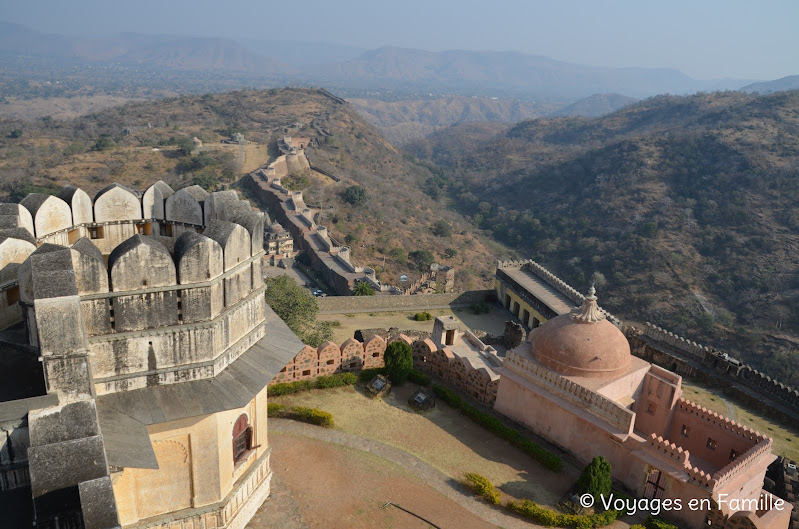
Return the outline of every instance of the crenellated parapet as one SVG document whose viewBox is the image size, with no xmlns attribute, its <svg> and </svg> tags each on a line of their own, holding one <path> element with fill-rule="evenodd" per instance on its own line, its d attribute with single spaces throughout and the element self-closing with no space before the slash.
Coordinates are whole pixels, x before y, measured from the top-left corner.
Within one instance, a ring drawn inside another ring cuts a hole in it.
<svg viewBox="0 0 799 529">
<path fill-rule="evenodd" d="M 658 341 L 664 342 L 677 348 L 692 356 L 702 359 L 706 353 L 710 353 L 711 348 L 685 338 L 660 327 L 654 325 L 647 321 L 642 331 L 644 335 Z"/>
<path fill-rule="evenodd" d="M 682 467 L 686 469 L 692 468 L 690 461 L 690 453 L 667 439 L 652 433 L 647 441 L 650 448 L 658 453 L 676 461 Z"/>
<path fill-rule="evenodd" d="M 676 406 L 679 411 L 686 413 L 699 419 L 704 423 L 716 430 L 723 430 L 732 434 L 742 439 L 755 443 L 759 443 L 767 438 L 758 432 L 740 424 L 717 413 L 700 406 L 681 397 L 677 402 Z"/>
<path fill-rule="evenodd" d="M 689 478 L 692 482 L 701 486 L 704 488 L 713 491 L 717 486 L 717 481 L 712 477 L 710 473 L 700 469 L 695 466 L 685 470 Z"/>
<path fill-rule="evenodd" d="M 751 473 L 753 467 L 752 463 L 763 455 L 767 454 L 771 455 L 773 440 L 770 438 L 760 438 L 757 444 L 722 468 L 713 474 L 712 478 L 720 485 L 727 483 L 734 479 L 738 475 Z M 757 465 L 757 471 L 761 470 L 765 465 Z"/>
</svg>

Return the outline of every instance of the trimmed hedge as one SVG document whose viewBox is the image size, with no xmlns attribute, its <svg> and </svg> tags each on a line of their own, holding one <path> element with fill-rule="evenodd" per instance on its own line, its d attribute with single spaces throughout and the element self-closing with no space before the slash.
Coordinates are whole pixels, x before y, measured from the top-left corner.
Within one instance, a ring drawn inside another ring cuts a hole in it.
<svg viewBox="0 0 799 529">
<path fill-rule="evenodd" d="M 380 375 L 386 375 L 386 371 L 385 368 L 372 368 L 368 369 L 363 369 L 358 376 L 359 380 L 362 382 L 368 382 L 372 380 L 375 376 Z"/>
<path fill-rule="evenodd" d="M 431 313 L 427 312 L 419 312 L 421 313 L 416 313 L 414 317 L 416 321 L 427 321 L 432 320 L 433 317 Z"/>
<path fill-rule="evenodd" d="M 587 515 L 565 514 L 554 511 L 540 506 L 530 500 L 525 499 L 519 502 L 510 501 L 506 504 L 506 508 L 523 516 L 548 527 L 572 527 L 578 529 L 587 529 L 606 526 L 614 522 L 619 515 L 619 511 L 611 510 L 600 513 Z"/>
<path fill-rule="evenodd" d="M 511 443 L 528 455 L 539 462 L 547 468 L 556 472 L 560 472 L 562 468 L 562 461 L 560 457 L 550 452 L 525 436 L 518 431 L 506 425 L 495 417 L 476 408 L 464 402 L 455 392 L 441 385 L 434 385 L 433 389 L 436 395 L 450 406 L 457 408 L 465 415 L 481 426 L 485 428 Z"/>
<path fill-rule="evenodd" d="M 267 416 L 269 417 L 289 419 L 325 427 L 333 427 L 333 419 L 332 414 L 318 409 L 299 406 L 293 406 L 289 408 L 282 404 L 268 403 L 267 408 Z"/>
<path fill-rule="evenodd" d="M 326 376 L 319 376 L 316 380 L 316 389 L 325 389 L 349 385 L 353 385 L 357 382 L 358 378 L 354 373 L 343 373 L 341 374 L 337 374 Z"/>
<path fill-rule="evenodd" d="M 660 518 L 656 517 L 652 515 L 649 515 L 646 520 L 645 525 L 646 529 L 679 529 L 676 525 L 670 523 Z"/>
<path fill-rule="evenodd" d="M 494 485 L 486 478 L 478 474 L 472 473 L 466 473 L 464 482 L 471 490 L 491 503 L 496 505 L 500 503 L 500 493 L 496 491 Z"/>
<path fill-rule="evenodd" d="M 430 386 L 430 377 L 426 375 L 420 371 L 413 369 L 408 375 L 408 380 L 409 380 L 418 386 Z"/>
<path fill-rule="evenodd" d="M 267 396 L 279 396 L 292 394 L 300 392 L 309 391 L 313 389 L 327 389 L 349 385 L 353 385 L 357 382 L 358 377 L 351 373 L 343 373 L 326 376 L 320 376 L 313 380 L 305 380 L 288 383 L 279 383 L 267 387 Z"/>
<path fill-rule="evenodd" d="M 267 396 L 278 396 L 292 394 L 305 391 L 309 391 L 314 388 L 314 382 L 310 380 L 304 380 L 288 383 L 279 383 L 267 387 Z"/>
</svg>

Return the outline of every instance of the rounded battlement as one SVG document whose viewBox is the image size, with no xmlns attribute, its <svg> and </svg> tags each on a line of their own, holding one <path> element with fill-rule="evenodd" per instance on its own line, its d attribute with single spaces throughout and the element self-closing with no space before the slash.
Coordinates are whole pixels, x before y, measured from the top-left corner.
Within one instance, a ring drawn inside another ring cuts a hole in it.
<svg viewBox="0 0 799 529">
<path fill-rule="evenodd" d="M 175 265 L 169 252 L 162 244 L 151 238 L 140 235 L 136 235 L 117 246 L 109 256 L 108 265 L 110 276 L 111 289 L 115 292 L 176 285 L 177 281 Z"/>
</svg>

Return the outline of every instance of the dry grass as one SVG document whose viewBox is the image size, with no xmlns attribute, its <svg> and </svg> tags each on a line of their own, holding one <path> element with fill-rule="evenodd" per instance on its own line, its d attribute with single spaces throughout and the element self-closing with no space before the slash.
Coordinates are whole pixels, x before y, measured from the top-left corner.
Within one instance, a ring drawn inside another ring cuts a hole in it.
<svg viewBox="0 0 799 529">
<path fill-rule="evenodd" d="M 334 334 L 333 341 L 340 344 L 347 339 L 353 337 L 355 331 L 360 329 L 389 328 L 396 327 L 402 330 L 414 330 L 432 332 L 434 320 L 426 321 L 416 321 L 414 317 L 417 311 L 409 312 L 397 312 L 354 313 L 340 314 L 323 314 L 318 316 L 318 321 L 338 321 L 342 325 L 334 328 Z M 462 325 L 462 329 L 476 329 L 483 330 L 492 334 L 502 334 L 504 330 L 504 324 L 508 317 L 504 310 L 493 307 L 488 314 L 475 315 L 470 309 L 448 309 L 428 310 L 433 317 L 444 316 L 454 316 Z"/>
<path fill-rule="evenodd" d="M 333 414 L 336 427 L 347 433 L 374 440 L 408 451 L 454 479 L 460 480 L 465 472 L 475 472 L 487 477 L 504 493 L 517 498 L 528 498 L 548 506 L 554 506 L 578 476 L 577 469 L 567 467 L 563 473 L 557 474 L 548 471 L 509 444 L 469 421 L 445 404 L 439 403 L 436 408 L 422 415 L 414 412 L 408 408 L 406 401 L 416 388 L 410 384 L 391 391 L 384 400 L 370 398 L 353 388 L 318 391 L 273 398 L 273 402 L 322 408 Z"/>
</svg>

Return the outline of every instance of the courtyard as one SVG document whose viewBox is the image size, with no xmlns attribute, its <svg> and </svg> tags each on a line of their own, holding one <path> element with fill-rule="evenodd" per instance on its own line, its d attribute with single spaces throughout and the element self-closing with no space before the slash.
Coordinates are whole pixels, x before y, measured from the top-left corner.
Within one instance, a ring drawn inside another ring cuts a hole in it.
<svg viewBox="0 0 799 529">
<path fill-rule="evenodd" d="M 483 528 L 487 527 L 524 528 L 536 526 L 474 496 L 460 484 L 465 473 L 472 472 L 487 476 L 503 494 L 503 500 L 526 498 L 553 509 L 579 476 L 580 469 L 567 459 L 561 473 L 551 472 L 509 444 L 478 426 L 444 403 L 423 414 L 414 413 L 407 405 L 407 398 L 418 388 L 409 383 L 393 390 L 383 399 L 370 399 L 358 387 L 318 390 L 294 395 L 270 398 L 271 402 L 320 408 L 333 414 L 336 427 L 327 429 L 280 419 L 270 419 L 269 436 L 275 489 L 247 527 L 251 529 L 296 528 L 403 528 L 430 527 L 426 523 L 394 507 L 382 508 L 387 501 L 398 504 L 443 528 Z M 636 522 L 624 517 L 608 527 L 622 529 Z"/>
</svg>

